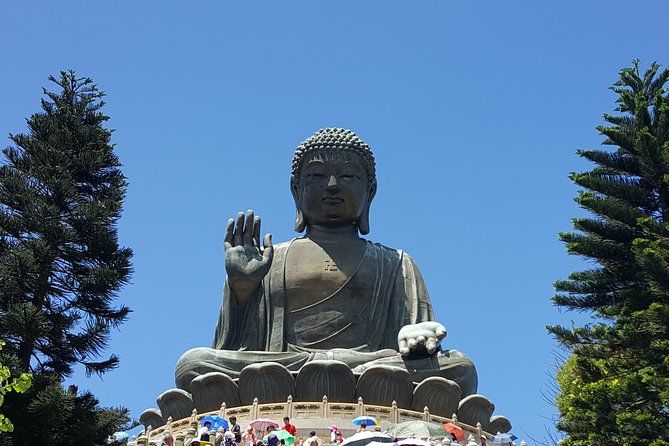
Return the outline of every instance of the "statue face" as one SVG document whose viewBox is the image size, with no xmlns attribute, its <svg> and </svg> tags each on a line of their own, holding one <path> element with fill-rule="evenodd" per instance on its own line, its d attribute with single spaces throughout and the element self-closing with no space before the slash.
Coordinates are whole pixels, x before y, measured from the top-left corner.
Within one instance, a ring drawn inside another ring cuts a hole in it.
<svg viewBox="0 0 669 446">
<path fill-rule="evenodd" d="M 298 205 L 306 219 L 307 225 L 317 224 L 331 226 L 340 226 L 354 224 L 358 221 L 370 197 L 367 175 L 359 155 L 348 151 L 324 150 L 312 152 L 304 161 L 301 168 L 297 193 Z"/>
</svg>

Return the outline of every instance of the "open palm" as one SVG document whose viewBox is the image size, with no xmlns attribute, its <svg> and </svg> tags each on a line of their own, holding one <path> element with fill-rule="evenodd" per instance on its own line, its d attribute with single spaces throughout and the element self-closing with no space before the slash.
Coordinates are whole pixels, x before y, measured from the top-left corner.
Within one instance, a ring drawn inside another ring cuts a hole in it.
<svg viewBox="0 0 669 446">
<path fill-rule="evenodd" d="M 236 221 L 232 218 L 228 221 L 224 243 L 226 255 L 225 262 L 229 285 L 241 303 L 245 304 L 270 269 L 273 257 L 273 248 L 270 234 L 265 235 L 261 249 L 260 244 L 260 234 L 261 220 L 259 216 L 254 216 L 254 211 L 250 210 L 245 215 L 241 211 L 237 216 Z"/>
</svg>

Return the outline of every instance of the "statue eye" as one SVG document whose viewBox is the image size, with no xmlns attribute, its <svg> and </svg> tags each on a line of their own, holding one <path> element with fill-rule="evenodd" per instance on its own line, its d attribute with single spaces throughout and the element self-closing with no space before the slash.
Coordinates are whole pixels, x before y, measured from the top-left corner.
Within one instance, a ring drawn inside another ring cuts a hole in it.
<svg viewBox="0 0 669 446">
<path fill-rule="evenodd" d="M 325 174 L 316 172 L 312 172 L 307 175 L 308 178 L 323 178 L 326 176 Z"/>
<path fill-rule="evenodd" d="M 357 175 L 353 174 L 342 174 L 341 176 L 340 174 L 340 178 L 348 180 L 356 179 L 360 179 L 359 178 Z"/>
</svg>

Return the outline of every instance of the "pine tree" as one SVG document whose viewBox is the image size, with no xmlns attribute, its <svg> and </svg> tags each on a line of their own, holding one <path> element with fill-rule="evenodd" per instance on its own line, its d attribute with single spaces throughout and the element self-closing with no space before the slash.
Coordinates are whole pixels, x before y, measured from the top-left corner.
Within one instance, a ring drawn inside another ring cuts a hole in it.
<svg viewBox="0 0 669 446">
<path fill-rule="evenodd" d="M 109 119 L 101 112 L 103 95 L 89 78 L 77 78 L 74 72 L 62 72 L 60 79 L 50 78 L 62 90 L 56 93 L 44 90 L 47 99 L 42 101 L 43 112 L 32 115 L 28 121 L 29 133 L 10 136 L 15 146 L 4 150 L 7 162 L 0 170 L 0 336 L 7 341 L 8 350 L 16 355 L 25 370 L 68 376 L 74 363 L 84 364 L 88 373 L 103 373 L 119 364 L 116 355 L 101 361 L 95 360 L 106 345 L 111 328 L 116 327 L 126 319 L 130 310 L 125 306 L 113 307 L 113 301 L 120 287 L 128 281 L 131 270 L 131 249 L 119 247 L 116 230 L 126 189 L 126 181 L 119 168 L 120 164 L 110 140 L 112 132 L 101 125 Z"/>
<path fill-rule="evenodd" d="M 31 116 L 27 121 L 29 133 L 10 136 L 13 146 L 4 150 L 5 162 L 0 168 L 0 336 L 7 344 L 1 359 L 15 372 L 31 372 L 35 378 L 34 385 L 26 394 L 8 396 L 5 410 L 17 427 L 13 435 L 14 444 L 29 444 L 21 440 L 32 427 L 28 422 L 42 417 L 41 431 L 58 430 L 74 435 L 78 431 L 85 432 L 91 421 L 107 417 L 120 427 L 128 421 L 126 410 L 100 408 L 91 394 L 62 389 L 62 380 L 71 374 L 75 365 L 84 365 L 87 374 L 102 374 L 116 367 L 119 361 L 116 355 L 100 359 L 109 339 L 110 331 L 125 321 L 131 309 L 115 303 L 118 291 L 129 281 L 132 251 L 119 245 L 116 228 L 127 186 L 111 141 L 112 132 L 103 126 L 108 119 L 102 112 L 104 95 L 90 79 L 78 77 L 71 71 L 61 73 L 59 78 L 49 78 L 59 89 L 55 92 L 44 90 L 46 98 L 41 101 L 42 111 Z M 54 415 L 43 412 L 50 407 L 61 407 L 56 427 L 45 424 Z M 12 444 L 10 437 L 0 436 L 0 444 Z"/>
<path fill-rule="evenodd" d="M 89 392 L 80 392 L 76 386 L 63 387 L 60 380 L 52 376 L 40 375 L 35 379 L 34 386 L 23 395 L 8 394 L 7 402 L 13 409 L 11 415 L 16 428 L 11 435 L 0 435 L 0 445 L 55 445 L 59 446 L 98 445 L 112 445 L 109 439 L 115 432 L 128 429 L 134 426 L 129 424 L 128 410 L 122 407 L 110 408 L 100 407 L 97 399 Z"/>
<path fill-rule="evenodd" d="M 570 178 L 583 189 L 575 201 L 594 216 L 573 219 L 574 232 L 559 234 L 569 253 L 596 262 L 593 268 L 572 273 L 568 279 L 556 282 L 555 304 L 565 309 L 591 313 L 595 322 L 582 327 L 547 327 L 572 354 L 558 373 L 559 394 L 556 401 L 560 414 L 557 428 L 566 434 L 564 446 L 621 445 L 669 445 L 669 99 L 665 87 L 669 74 L 654 63 L 642 74 L 638 62 L 620 71 L 620 80 L 611 88 L 618 96 L 617 115 L 603 115 L 609 125 L 596 128 L 606 138 L 603 144 L 613 146 L 615 150 L 580 150 L 578 154 L 596 165 L 591 171 L 571 174 Z"/>
</svg>

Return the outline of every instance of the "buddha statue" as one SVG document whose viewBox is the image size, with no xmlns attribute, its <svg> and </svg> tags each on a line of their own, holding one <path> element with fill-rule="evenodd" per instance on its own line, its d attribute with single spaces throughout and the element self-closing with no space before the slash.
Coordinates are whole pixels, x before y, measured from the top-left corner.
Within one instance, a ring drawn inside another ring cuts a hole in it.
<svg viewBox="0 0 669 446">
<path fill-rule="evenodd" d="M 474 394 L 477 388 L 477 374 L 471 361 L 457 350 L 441 350 L 440 341 L 447 335 L 444 326 L 434 320 L 434 313 L 425 283 L 415 262 L 408 254 L 361 238 L 370 232 L 369 210 L 377 189 L 374 157 L 370 147 L 350 130 L 329 128 L 317 132 L 298 147 L 293 158 L 290 186 L 296 207 L 295 231 L 305 235 L 273 246 L 270 233 L 261 238 L 261 219 L 249 210 L 228 221 L 225 242 L 227 276 L 220 315 L 212 348 L 198 348 L 187 351 L 179 360 L 176 371 L 176 386 L 189 391 L 192 379 L 209 372 L 220 372 L 237 379 L 245 366 L 265 362 L 279 363 L 294 372 L 314 360 L 333 360 L 343 362 L 357 375 L 376 365 L 399 367 L 408 371 L 414 381 L 419 382 L 428 377 L 437 376 L 457 382 L 463 396 Z"/>
</svg>

